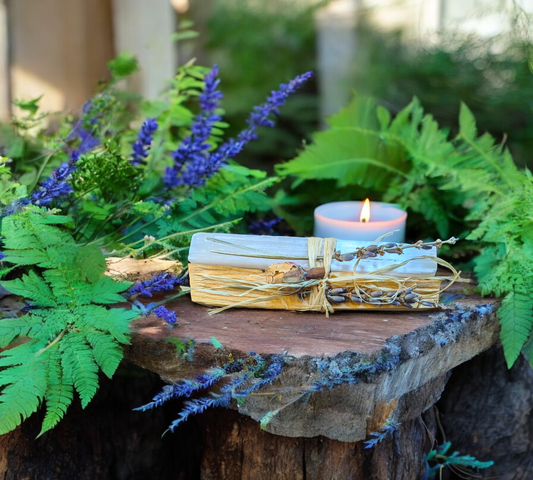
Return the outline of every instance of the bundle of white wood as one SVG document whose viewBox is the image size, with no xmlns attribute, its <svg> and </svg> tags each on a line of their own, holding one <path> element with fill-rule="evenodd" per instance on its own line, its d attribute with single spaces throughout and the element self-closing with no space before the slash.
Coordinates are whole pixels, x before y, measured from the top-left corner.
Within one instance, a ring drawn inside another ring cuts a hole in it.
<svg viewBox="0 0 533 480">
<path fill-rule="evenodd" d="M 198 233 L 193 236 L 189 256 L 189 274 L 191 285 L 191 298 L 195 302 L 211 306 L 303 310 L 321 310 L 327 312 L 340 309 L 369 309 L 382 308 L 396 310 L 411 308 L 437 308 L 441 282 L 445 277 L 435 277 L 438 264 L 448 264 L 437 258 L 437 248 L 433 245 L 421 245 L 417 248 L 383 242 L 377 243 L 326 239 L 323 247 L 321 239 L 227 234 Z M 310 244 L 318 246 L 316 252 L 310 253 Z M 329 259 L 324 263 L 324 251 L 328 249 Z M 452 267 L 455 279 L 459 276 Z"/>
</svg>

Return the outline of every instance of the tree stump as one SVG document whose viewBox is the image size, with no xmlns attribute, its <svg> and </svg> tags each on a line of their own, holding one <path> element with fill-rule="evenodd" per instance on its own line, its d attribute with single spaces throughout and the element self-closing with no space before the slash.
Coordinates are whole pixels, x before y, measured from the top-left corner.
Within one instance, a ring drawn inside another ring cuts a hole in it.
<svg viewBox="0 0 533 480">
<path fill-rule="evenodd" d="M 443 428 L 448 440 L 452 442 L 453 449 L 485 460 L 494 460 L 494 466 L 487 470 L 479 471 L 479 478 L 497 478 L 501 480 L 530 480 L 533 476 L 533 371 L 524 356 L 519 357 L 512 369 L 508 369 L 499 344 L 453 370 L 450 380 L 437 406 Z"/>
<path fill-rule="evenodd" d="M 172 329 L 155 317 L 139 319 L 132 324 L 134 335 L 125 355 L 134 363 L 160 375 L 167 382 L 193 377 L 220 363 L 229 355 L 242 356 L 253 350 L 266 357 L 283 354 L 285 361 L 283 371 L 274 384 L 249 396 L 243 405 L 232 404 L 233 410 L 217 410 L 198 417 L 199 435 L 197 448 L 201 479 L 321 479 L 409 480 L 422 478 L 425 468 L 424 456 L 429 450 L 435 430 L 432 407 L 440 397 L 452 369 L 494 345 L 498 337 L 498 323 L 494 313 L 494 304 L 474 297 L 463 296 L 449 310 L 438 312 L 337 312 L 328 319 L 318 313 L 258 310 L 229 310 L 213 316 L 208 316 L 208 309 L 183 299 L 168 305 L 179 314 L 180 325 Z M 400 424 L 393 434 L 371 449 L 365 449 L 363 442 L 371 432 L 379 432 L 390 420 Z M 169 338 L 195 338 L 194 356 L 189 361 L 178 355 Z M 262 430 L 257 422 L 272 410 L 280 410 Z M 305 396 L 300 393 L 318 380 L 325 387 Z M 224 346 L 224 350 L 213 347 L 212 336 Z"/>
</svg>

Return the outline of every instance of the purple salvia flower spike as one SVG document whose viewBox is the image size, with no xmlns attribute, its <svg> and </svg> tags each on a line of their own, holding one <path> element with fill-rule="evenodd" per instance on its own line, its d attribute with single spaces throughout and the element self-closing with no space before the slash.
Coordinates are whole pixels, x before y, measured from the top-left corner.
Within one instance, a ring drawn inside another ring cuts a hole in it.
<svg viewBox="0 0 533 480">
<path fill-rule="evenodd" d="M 51 174 L 51 176 L 40 184 L 40 188 L 33 193 L 30 198 L 30 202 L 34 205 L 41 206 L 49 205 L 53 200 L 61 196 L 66 195 L 73 191 L 72 186 L 67 182 L 76 167 L 76 164 L 80 157 L 78 151 L 74 150 L 71 154 L 71 159 L 67 162 L 65 162 Z"/>
<path fill-rule="evenodd" d="M 167 167 L 164 176 L 164 181 L 168 188 L 183 185 L 198 186 L 205 182 L 203 178 L 207 169 L 210 146 L 208 142 L 214 124 L 222 119 L 215 113 L 219 100 L 224 96 L 217 89 L 220 82 L 218 78 L 218 68 L 216 64 L 205 77 L 204 82 L 205 86 L 199 100 L 202 112 L 196 116 L 191 127 L 191 133 L 172 154 L 174 162 L 172 167 Z"/>
<path fill-rule="evenodd" d="M 159 126 L 155 118 L 147 118 L 144 122 L 139 131 L 137 139 L 133 145 L 133 151 L 131 163 L 136 166 L 146 164 L 145 158 L 147 157 L 153 140 L 153 136 Z"/>
<path fill-rule="evenodd" d="M 170 325 L 174 325 L 177 321 L 177 314 L 174 312 L 169 310 L 165 307 L 163 306 L 159 306 L 153 310 L 153 312 L 157 317 L 162 319 Z"/>
<path fill-rule="evenodd" d="M 247 120 L 248 127 L 239 133 L 236 140 L 232 139 L 222 145 L 212 154 L 210 159 L 208 176 L 212 176 L 215 173 L 231 159 L 235 157 L 243 148 L 245 144 L 257 138 L 257 128 L 261 126 L 271 127 L 274 126 L 274 121 L 269 118 L 272 115 L 278 115 L 280 107 L 285 103 L 286 99 L 312 77 L 313 72 L 307 72 L 296 77 L 287 84 L 282 84 L 277 91 L 272 91 L 264 104 L 254 107 L 252 112 Z"/>
</svg>

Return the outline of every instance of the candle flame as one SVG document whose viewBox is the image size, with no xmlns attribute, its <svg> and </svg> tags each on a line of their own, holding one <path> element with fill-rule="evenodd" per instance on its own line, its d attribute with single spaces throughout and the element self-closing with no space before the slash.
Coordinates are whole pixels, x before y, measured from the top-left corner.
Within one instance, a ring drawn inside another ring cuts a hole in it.
<svg viewBox="0 0 533 480">
<path fill-rule="evenodd" d="M 361 211 L 360 218 L 360 222 L 368 222 L 370 219 L 370 202 L 368 198 L 364 201 Z"/>
</svg>

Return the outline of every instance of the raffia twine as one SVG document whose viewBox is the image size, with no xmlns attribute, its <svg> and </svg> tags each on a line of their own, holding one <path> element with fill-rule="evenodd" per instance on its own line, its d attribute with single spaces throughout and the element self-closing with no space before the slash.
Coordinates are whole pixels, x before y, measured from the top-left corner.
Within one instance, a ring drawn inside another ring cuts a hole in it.
<svg viewBox="0 0 533 480">
<path fill-rule="evenodd" d="M 419 295 L 421 299 L 436 296 L 448 288 L 455 282 L 466 282 L 470 280 L 460 279 L 460 273 L 450 264 L 441 258 L 425 255 L 411 258 L 402 262 L 392 264 L 369 273 L 355 273 L 356 263 L 352 275 L 335 276 L 335 272 L 331 272 L 331 266 L 337 241 L 335 238 L 328 238 L 308 237 L 308 258 L 310 268 L 324 266 L 325 272 L 323 279 L 312 279 L 290 284 L 282 283 L 270 283 L 261 278 L 256 281 L 248 279 L 238 279 L 215 275 L 203 274 L 204 278 L 217 281 L 224 285 L 222 290 L 198 289 L 189 288 L 185 290 L 193 290 L 216 295 L 229 296 L 238 298 L 246 296 L 252 292 L 265 292 L 263 296 L 237 301 L 233 304 L 210 310 L 209 316 L 231 308 L 241 307 L 272 300 L 279 299 L 305 291 L 310 293 L 304 297 L 300 297 L 302 304 L 298 309 L 304 311 L 322 311 L 328 316 L 335 311 L 326 295 L 328 288 L 351 287 L 356 291 L 371 282 L 377 283 L 376 288 L 382 288 L 378 286 L 384 282 L 393 282 L 398 290 L 404 287 L 406 280 L 435 280 L 442 281 L 446 280 L 450 282 L 445 288 L 436 290 L 425 295 Z M 387 274 L 413 261 L 421 259 L 429 259 L 447 268 L 452 272 L 452 276 L 438 276 L 412 275 L 408 277 L 400 277 Z M 239 295 L 229 290 L 244 290 Z"/>
</svg>

